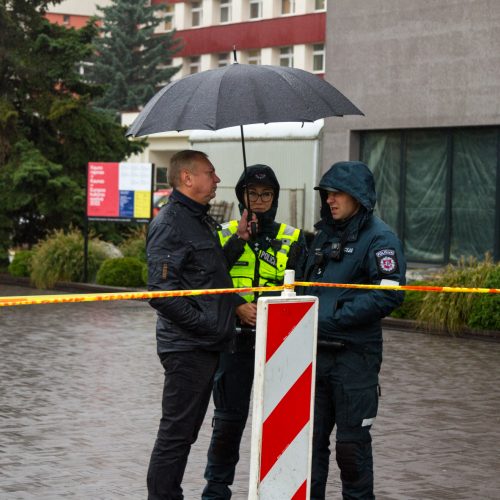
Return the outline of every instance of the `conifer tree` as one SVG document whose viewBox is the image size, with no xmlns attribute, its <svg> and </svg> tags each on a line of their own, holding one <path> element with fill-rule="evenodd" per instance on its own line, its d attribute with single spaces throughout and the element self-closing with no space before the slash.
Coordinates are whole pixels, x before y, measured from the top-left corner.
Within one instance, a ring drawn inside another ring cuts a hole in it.
<svg viewBox="0 0 500 500">
<path fill-rule="evenodd" d="M 92 56 L 92 41 L 95 36 L 95 26 L 89 25 L 79 31 L 48 22 L 44 15 L 48 4 L 55 0 L 0 0 L 0 267 L 7 248 L 36 242 L 51 230 L 81 225 L 85 211 L 85 197 L 86 169 L 88 161 L 120 161 L 144 148 L 144 143 L 132 142 L 125 137 L 125 129 L 106 113 L 94 109 L 90 103 L 103 89 L 82 80 L 79 72 L 80 62 Z"/>
<path fill-rule="evenodd" d="M 105 85 L 105 93 L 94 101 L 95 106 L 116 112 L 140 109 L 155 93 L 160 87 L 168 82 L 178 69 L 168 65 L 172 57 L 180 48 L 179 41 L 174 39 L 174 32 L 155 34 L 155 28 L 165 21 L 164 5 L 151 5 L 145 0 L 113 0 L 110 6 L 99 8 L 102 13 L 101 19 L 102 25 L 99 31 L 99 37 L 94 40 L 96 52 L 90 74 L 92 79 L 97 83 Z"/>
</svg>

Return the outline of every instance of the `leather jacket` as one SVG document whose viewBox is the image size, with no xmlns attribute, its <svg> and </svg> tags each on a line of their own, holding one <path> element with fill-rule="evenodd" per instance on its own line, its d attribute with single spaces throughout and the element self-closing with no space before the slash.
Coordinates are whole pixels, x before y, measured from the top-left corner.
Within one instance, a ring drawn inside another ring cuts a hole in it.
<svg viewBox="0 0 500 500">
<path fill-rule="evenodd" d="M 234 237 L 233 244 L 233 256 L 229 262 L 227 255 L 231 255 L 230 246 L 225 254 L 215 233 L 218 227 L 214 220 L 208 215 L 208 206 L 201 205 L 174 189 L 168 202 L 150 224 L 147 241 L 148 275 L 148 289 L 152 291 L 198 289 L 233 288 L 229 271 L 232 260 L 237 259 L 244 247 L 244 243 Z M 211 295 L 186 296 L 151 299 L 150 304 L 157 312 L 156 338 L 158 354 L 169 352 L 199 349 L 220 351 L 224 349 L 234 333 L 235 327 L 234 306 L 239 302 L 234 294 L 215 294 Z"/>
</svg>

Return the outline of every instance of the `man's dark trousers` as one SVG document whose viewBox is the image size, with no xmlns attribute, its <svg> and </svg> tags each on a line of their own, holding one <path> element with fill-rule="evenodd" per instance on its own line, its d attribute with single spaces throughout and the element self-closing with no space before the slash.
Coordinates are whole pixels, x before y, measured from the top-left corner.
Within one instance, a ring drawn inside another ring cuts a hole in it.
<svg viewBox="0 0 500 500">
<path fill-rule="evenodd" d="M 181 484 L 191 446 L 196 440 L 206 412 L 212 391 L 213 379 L 218 365 L 219 353 L 210 351 L 194 350 L 193 351 L 171 352 L 161 356 L 163 366 L 165 370 L 165 377 L 162 404 L 162 415 L 156 441 L 152 453 L 147 476 L 148 494 L 148 500 L 183 500 L 183 496 Z"/>
<path fill-rule="evenodd" d="M 205 473 L 207 484 L 203 492 L 202 500 L 227 500 L 231 498 L 231 493 L 229 486 L 234 482 L 235 470 L 239 457 L 239 449 L 242 436 L 248 416 L 254 372 L 254 353 L 252 349 L 248 352 L 222 353 L 219 368 L 215 376 L 214 385 L 214 399 L 215 409 L 213 423 L 213 430 Z"/>
</svg>

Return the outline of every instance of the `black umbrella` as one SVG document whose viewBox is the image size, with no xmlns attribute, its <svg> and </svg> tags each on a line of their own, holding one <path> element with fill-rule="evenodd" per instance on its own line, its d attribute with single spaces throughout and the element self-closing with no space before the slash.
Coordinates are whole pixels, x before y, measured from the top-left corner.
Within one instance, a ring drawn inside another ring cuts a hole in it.
<svg viewBox="0 0 500 500">
<path fill-rule="evenodd" d="M 148 102 L 127 131 L 127 136 L 143 136 L 159 132 L 189 130 L 216 130 L 233 126 L 240 126 L 245 174 L 247 166 L 243 128 L 246 124 L 278 122 L 310 122 L 330 116 L 363 115 L 360 110 L 328 82 L 309 72 L 295 68 L 265 65 L 249 65 L 236 63 L 227 66 L 190 75 L 167 85 L 162 89 Z"/>
<path fill-rule="evenodd" d="M 264 65 L 253 65 L 234 63 L 227 66 L 190 75 L 167 85 L 150 100 L 127 131 L 127 135 L 142 136 L 160 132 L 203 129 L 204 130 L 216 130 L 228 127 L 248 124 L 278 122 L 310 122 L 330 116 L 359 115 L 364 114 L 342 94 L 330 84 L 316 75 L 296 68 Z"/>
</svg>

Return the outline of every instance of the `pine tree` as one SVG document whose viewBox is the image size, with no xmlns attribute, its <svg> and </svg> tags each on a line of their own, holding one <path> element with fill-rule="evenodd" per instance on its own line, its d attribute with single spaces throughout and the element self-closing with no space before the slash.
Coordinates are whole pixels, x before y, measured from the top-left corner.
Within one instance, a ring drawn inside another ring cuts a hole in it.
<svg viewBox="0 0 500 500">
<path fill-rule="evenodd" d="M 165 5 L 151 5 L 145 0 L 113 0 L 111 5 L 99 9 L 103 15 L 99 36 L 94 42 L 96 53 L 91 71 L 91 77 L 96 83 L 104 84 L 106 89 L 104 95 L 94 101 L 95 106 L 116 112 L 130 110 L 135 111 L 141 108 L 155 93 L 159 87 L 167 83 L 178 68 L 169 67 L 168 63 L 180 47 L 179 41 L 174 39 L 174 32 L 154 34 L 155 28 L 166 19 L 161 13 Z"/>
<path fill-rule="evenodd" d="M 89 161 L 121 161 L 131 154 L 141 150 L 145 144 L 129 141 L 125 136 L 125 129 L 117 124 L 107 113 L 97 111 L 89 104 L 103 89 L 83 81 L 79 73 L 79 63 L 92 55 L 92 41 L 96 34 L 94 26 L 89 25 L 80 30 L 71 29 L 48 22 L 44 16 L 46 6 L 55 1 L 43 0 L 0 0 L 0 261 L 4 258 L 7 247 L 34 243 L 53 229 L 67 228 L 70 224 L 81 225 L 85 211 L 86 166 Z"/>
</svg>

